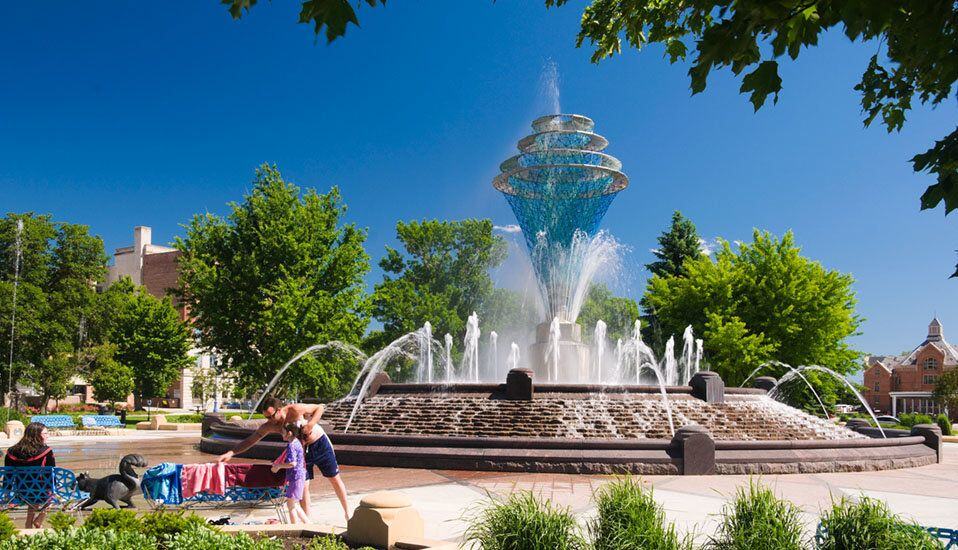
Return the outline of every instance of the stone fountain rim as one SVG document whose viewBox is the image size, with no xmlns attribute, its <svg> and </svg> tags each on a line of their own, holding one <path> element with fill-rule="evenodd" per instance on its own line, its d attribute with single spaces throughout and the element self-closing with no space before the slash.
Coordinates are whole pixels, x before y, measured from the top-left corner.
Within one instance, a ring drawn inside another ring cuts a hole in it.
<svg viewBox="0 0 958 550">
<path fill-rule="evenodd" d="M 404 383 L 388 382 L 380 385 L 376 394 L 429 393 L 492 393 L 505 391 L 505 384 L 480 382 L 476 383 L 463 382 L 441 383 Z M 544 383 L 535 385 L 535 395 L 544 394 L 617 394 L 621 395 L 634 394 L 659 394 L 661 390 L 658 385 L 622 385 L 580 384 L 576 383 L 566 384 Z M 745 396 L 760 396 L 768 394 L 766 390 L 759 388 L 726 387 L 724 392 L 728 395 Z M 666 394 L 691 395 L 693 390 L 691 386 L 665 386 Z"/>
</svg>

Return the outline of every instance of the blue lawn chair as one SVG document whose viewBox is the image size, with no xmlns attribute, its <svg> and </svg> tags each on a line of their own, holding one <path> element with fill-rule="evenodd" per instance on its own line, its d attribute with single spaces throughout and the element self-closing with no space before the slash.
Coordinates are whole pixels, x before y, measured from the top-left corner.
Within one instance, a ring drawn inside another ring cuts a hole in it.
<svg viewBox="0 0 958 550">
<path fill-rule="evenodd" d="M 87 498 L 88 494 L 79 490 L 75 475 L 72 471 L 64 468 L 47 466 L 45 467 L 0 467 L 0 507 L 7 509 L 24 509 L 44 510 L 50 508 L 65 510 L 73 507 Z"/>
<path fill-rule="evenodd" d="M 76 425 L 73 418 L 69 415 L 35 415 L 31 417 L 31 422 L 34 422 L 42 424 L 49 429 L 58 431 L 65 430 L 76 430 Z"/>
<path fill-rule="evenodd" d="M 118 416 L 112 415 L 85 415 L 81 417 L 81 424 L 85 430 L 104 432 L 110 429 L 121 429 L 125 427 Z"/>
</svg>

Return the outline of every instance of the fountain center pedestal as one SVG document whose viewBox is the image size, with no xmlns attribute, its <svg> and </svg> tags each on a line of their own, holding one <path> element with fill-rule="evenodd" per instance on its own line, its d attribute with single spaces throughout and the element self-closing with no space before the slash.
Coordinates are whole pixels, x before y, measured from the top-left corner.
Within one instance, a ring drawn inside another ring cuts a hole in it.
<svg viewBox="0 0 958 550">
<path fill-rule="evenodd" d="M 582 326 L 577 323 L 566 321 L 558 321 L 558 358 L 557 362 L 553 349 L 552 322 L 540 323 L 536 328 L 536 340 L 530 347 L 530 365 L 535 374 L 535 380 L 542 381 L 569 383 L 586 383 L 590 381 L 591 354 L 589 346 L 582 342 Z"/>
</svg>

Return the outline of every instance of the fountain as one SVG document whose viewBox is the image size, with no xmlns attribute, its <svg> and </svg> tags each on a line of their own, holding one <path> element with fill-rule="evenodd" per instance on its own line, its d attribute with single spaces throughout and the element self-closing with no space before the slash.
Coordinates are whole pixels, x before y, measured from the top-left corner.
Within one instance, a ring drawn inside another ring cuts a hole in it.
<svg viewBox="0 0 958 550">
<path fill-rule="evenodd" d="M 874 470 L 922 465 L 938 461 L 940 440 L 931 427 L 881 434 L 859 425 L 850 429 L 773 400 L 778 385 L 817 367 L 796 368 L 780 381 L 767 377 L 755 378 L 753 387 L 726 387 L 720 376 L 703 365 L 704 344 L 688 326 L 683 333 L 679 358 L 674 337 L 669 338 L 660 359 L 643 340 L 638 319 L 630 337 L 606 341 L 611 328 L 602 321 L 596 322 L 591 347 L 585 343 L 577 319 L 595 275 L 615 268 L 622 246 L 598 226 L 616 194 L 629 185 L 618 160 L 601 152 L 608 141 L 593 132 L 593 121 L 581 115 L 550 115 L 533 121 L 533 134 L 519 141 L 520 153 L 504 162 L 492 185 L 504 195 L 520 225 L 539 292 L 541 315 L 527 354 L 512 340 L 505 363 L 509 370 L 504 382 L 498 368 L 497 332 L 489 331 L 486 377 L 480 368 L 481 320 L 475 312 L 467 318 L 459 371 L 453 361 L 454 336 L 445 333 L 442 343 L 434 341 L 431 324 L 403 336 L 365 360 L 350 395 L 327 405 L 322 421 L 336 449 L 340 463 L 373 466 L 585 473 L 706 474 L 778 473 Z M 201 450 L 220 453 L 233 441 L 248 434 L 254 425 L 205 421 Z M 416 363 L 409 382 L 394 383 L 384 370 L 394 362 Z M 282 442 L 268 440 L 250 450 L 249 457 L 274 458 Z M 269 389 L 301 353 L 278 372 Z"/>
<path fill-rule="evenodd" d="M 516 217 L 527 245 L 546 317 L 536 330 L 536 340 L 530 349 L 531 367 L 538 377 L 558 382 L 587 382 L 590 378 L 590 350 L 582 341 L 582 327 L 575 323 L 596 271 L 617 258 L 618 242 L 599 230 L 599 225 L 615 195 L 628 186 L 628 178 L 620 171 L 622 162 L 602 152 L 608 144 L 606 139 L 593 132 L 594 121 L 581 115 L 552 115 L 538 118 L 532 124 L 534 133 L 518 141 L 519 153 L 500 164 L 501 173 L 493 180 L 493 186 L 504 195 Z"/>
</svg>

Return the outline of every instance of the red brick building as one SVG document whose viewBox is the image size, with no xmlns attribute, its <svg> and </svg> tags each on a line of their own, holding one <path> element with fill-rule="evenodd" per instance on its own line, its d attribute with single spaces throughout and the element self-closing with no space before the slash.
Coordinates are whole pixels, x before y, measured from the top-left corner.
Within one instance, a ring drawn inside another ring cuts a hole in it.
<svg viewBox="0 0 958 550">
<path fill-rule="evenodd" d="M 106 287 L 125 276 L 131 278 L 134 283 L 144 286 L 152 295 L 162 298 L 171 294 L 171 290 L 178 285 L 178 259 L 181 254 L 178 250 L 152 243 L 150 227 L 138 226 L 134 228 L 134 245 L 115 249 L 113 265 L 109 266 Z M 168 390 L 164 404 L 171 407 L 190 408 L 201 404 L 193 397 L 192 386 L 195 371 L 204 371 L 215 365 L 217 359 L 214 355 L 196 347 L 191 353 L 196 363 L 191 367 L 183 370 L 180 377 Z M 174 297 L 174 302 L 184 322 L 190 320 L 188 308 L 177 304 Z"/>
<path fill-rule="evenodd" d="M 894 415 L 915 412 L 934 415 L 945 410 L 932 399 L 932 393 L 939 377 L 944 372 L 958 367 L 958 350 L 944 339 L 942 325 L 936 316 L 929 324 L 927 338 L 911 352 L 901 356 L 869 356 L 864 374 L 865 391 L 863 395 L 873 409 L 878 413 Z M 958 411 L 950 411 L 952 418 Z"/>
</svg>

